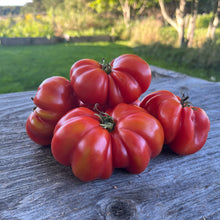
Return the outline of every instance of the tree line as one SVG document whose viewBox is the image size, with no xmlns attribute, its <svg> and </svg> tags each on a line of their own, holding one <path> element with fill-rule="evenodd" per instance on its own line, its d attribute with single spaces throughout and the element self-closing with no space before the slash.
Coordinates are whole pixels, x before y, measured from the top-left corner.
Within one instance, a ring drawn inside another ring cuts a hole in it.
<svg viewBox="0 0 220 220">
<path fill-rule="evenodd" d="M 91 1 L 87 0 L 33 0 L 33 2 L 27 4 L 22 8 L 20 13 L 49 13 L 52 19 L 54 27 L 56 24 L 55 17 L 58 12 L 70 18 L 73 13 L 77 13 L 82 16 L 86 16 L 88 13 L 95 13 L 103 16 L 103 14 L 109 15 L 114 18 L 123 17 L 124 25 L 128 28 L 132 20 L 137 19 L 141 19 L 150 13 L 154 13 L 155 9 L 160 11 L 165 22 L 174 27 L 178 34 L 178 42 L 180 47 L 191 47 L 193 40 L 196 27 L 196 19 L 199 14 L 208 13 L 212 14 L 207 31 L 207 39 L 215 40 L 216 29 L 219 25 L 220 13 L 220 0 L 95 0 Z M 185 24 L 188 17 L 188 25 Z"/>
<path fill-rule="evenodd" d="M 19 6 L 0 6 L 0 16 L 4 16 L 15 15 L 19 15 L 21 12 L 21 8 L 23 7 Z"/>
<path fill-rule="evenodd" d="M 175 18 L 173 18 L 168 14 L 166 9 L 165 6 L 164 0 L 159 0 L 159 4 L 161 9 L 161 12 L 164 18 L 169 24 L 175 28 L 178 33 L 179 39 L 179 46 L 181 47 L 185 45 L 188 46 L 192 46 L 195 29 L 196 19 L 200 5 L 198 4 L 202 2 L 203 1 L 195 0 L 191 0 L 190 3 L 191 10 L 190 11 L 191 16 L 190 18 L 189 25 L 186 37 L 184 33 L 185 29 L 185 21 L 187 0 L 179 0 L 179 4 L 176 8 Z M 215 37 L 215 32 L 217 27 L 218 27 L 220 16 L 220 0 L 214 0 L 212 1 L 206 1 L 208 2 L 212 5 L 212 9 L 213 15 L 211 20 L 210 21 L 208 30 L 207 34 L 207 38 L 209 38 L 213 40 Z"/>
</svg>

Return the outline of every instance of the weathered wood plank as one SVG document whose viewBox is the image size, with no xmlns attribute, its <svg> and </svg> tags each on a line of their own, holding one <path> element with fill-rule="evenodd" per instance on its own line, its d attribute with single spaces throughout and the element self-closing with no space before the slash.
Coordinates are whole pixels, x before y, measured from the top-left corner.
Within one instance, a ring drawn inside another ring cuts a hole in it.
<svg viewBox="0 0 220 220">
<path fill-rule="evenodd" d="M 150 87 L 147 93 L 161 89 L 167 89 L 179 95 L 181 91 L 189 92 L 191 103 L 204 109 L 210 118 L 211 128 L 206 144 L 199 152 L 188 156 L 178 156 L 173 153 L 165 146 L 161 154 L 156 158 L 152 160 L 146 170 L 139 175 L 132 175 L 122 170 L 115 170 L 111 178 L 104 180 L 98 180 L 87 183 L 83 183 L 73 176 L 70 168 L 58 164 L 53 157 L 49 147 L 40 146 L 32 142 L 27 136 L 25 130 L 25 123 L 30 111 L 34 107 L 30 97 L 35 95 L 35 91 L 0 95 L 0 142 L 0 219 L 154 219 L 171 219 L 188 219 L 197 220 L 201 219 L 213 220 L 220 219 L 220 139 L 219 135 L 220 125 L 220 83 L 213 83 L 189 77 L 173 72 L 167 72 L 152 66 L 154 76 Z"/>
</svg>

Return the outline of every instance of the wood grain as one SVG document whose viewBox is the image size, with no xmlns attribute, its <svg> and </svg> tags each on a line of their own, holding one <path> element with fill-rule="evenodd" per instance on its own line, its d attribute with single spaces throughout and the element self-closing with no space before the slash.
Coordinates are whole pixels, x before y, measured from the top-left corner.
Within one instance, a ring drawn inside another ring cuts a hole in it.
<svg viewBox="0 0 220 220">
<path fill-rule="evenodd" d="M 6 94 L 0 95 L 0 177 L 0 219 L 129 219 L 171 220 L 176 219 L 205 220 L 215 220 L 220 219 L 220 139 L 219 135 L 220 125 L 220 83 L 214 83 L 186 76 L 181 74 L 151 66 L 153 74 L 152 82 L 149 89 L 141 98 L 150 92 L 161 89 L 167 89 L 178 95 L 183 91 L 188 93 L 193 104 L 204 109 L 207 113 L 211 122 L 211 129 L 205 146 L 197 153 L 187 156 L 179 156 L 172 153 L 166 145 L 161 154 L 157 157 L 151 160 L 149 165 L 144 172 L 138 175 L 133 175 L 121 170 L 115 170 L 112 176 L 106 180 L 98 180 L 87 183 L 83 183 L 73 176 L 70 167 L 65 167 L 56 162 L 51 153 L 50 148 L 37 145 L 28 138 L 25 129 L 25 122 L 33 107 L 31 97 L 35 95 L 35 91 Z"/>
</svg>

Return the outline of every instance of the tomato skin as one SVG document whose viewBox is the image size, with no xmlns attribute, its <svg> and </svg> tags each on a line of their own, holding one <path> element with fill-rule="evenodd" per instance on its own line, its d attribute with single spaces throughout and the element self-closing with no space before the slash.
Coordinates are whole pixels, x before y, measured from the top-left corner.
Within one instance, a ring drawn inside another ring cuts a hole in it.
<svg viewBox="0 0 220 220">
<path fill-rule="evenodd" d="M 52 138 L 54 129 L 58 120 L 71 109 L 78 106 L 78 100 L 72 88 L 70 81 L 63 77 L 58 76 L 54 76 L 43 81 L 40 85 L 33 100 L 36 106 L 36 107 L 33 111 L 29 116 L 26 123 L 26 130 L 29 137 L 35 142 L 41 145 L 50 145 Z"/>
<path fill-rule="evenodd" d="M 145 61 L 136 55 L 130 54 L 125 54 L 116 58 L 109 64 L 111 68 L 111 72 L 107 74 L 103 69 L 103 65 L 94 60 L 88 59 L 83 59 L 78 61 L 72 65 L 70 72 L 70 77 L 73 88 L 79 98 L 83 103 L 91 105 L 98 103 L 101 105 L 106 105 L 110 107 L 113 107 L 122 102 L 127 103 L 131 103 L 135 101 L 141 94 L 147 90 L 150 84 L 151 80 L 151 71 L 149 66 L 146 61 Z"/>
<path fill-rule="evenodd" d="M 33 111 L 28 117 L 26 124 L 26 131 L 30 139 L 34 141 L 36 143 L 42 145 L 48 145 L 52 142 L 51 141 L 53 134 L 53 130 L 55 126 L 55 124 L 53 124 L 37 116 L 36 111 Z"/>
<path fill-rule="evenodd" d="M 103 179 L 109 178 L 112 174 L 114 168 L 123 168 L 134 174 L 143 172 L 147 166 L 151 158 L 156 157 L 161 151 L 164 140 L 164 136 L 163 129 L 159 121 L 149 114 L 142 108 L 132 105 L 121 103 L 109 111 L 109 114 L 114 121 L 114 127 L 113 131 L 109 131 L 101 126 L 100 118 L 96 114 L 95 112 L 87 108 L 83 107 L 76 108 L 69 112 L 57 123 L 51 145 L 52 153 L 55 159 L 61 164 L 71 166 L 74 175 L 83 181 L 91 181 L 98 178 Z"/>
<path fill-rule="evenodd" d="M 87 104 L 86 104 L 81 101 L 78 103 L 80 103 L 79 106 L 81 107 L 85 107 L 90 109 L 91 110 L 98 112 L 101 112 L 99 111 L 104 112 L 110 110 L 110 107 L 107 105 L 101 105 L 97 103 L 95 105 Z M 127 103 L 127 104 L 139 106 L 140 102 L 140 100 L 138 99 L 130 103 Z"/>
<path fill-rule="evenodd" d="M 159 120 L 162 125 L 164 130 L 165 140 L 165 144 L 168 144 L 172 150 L 176 153 L 181 155 L 185 155 L 192 154 L 200 150 L 204 145 L 207 139 L 208 133 L 210 129 L 210 122 L 208 117 L 205 111 L 200 108 L 191 106 L 192 105 L 183 106 L 181 102 L 181 98 L 175 95 L 171 92 L 166 90 L 160 90 L 151 93 L 142 99 L 140 106 L 146 110 L 155 117 Z"/>
</svg>

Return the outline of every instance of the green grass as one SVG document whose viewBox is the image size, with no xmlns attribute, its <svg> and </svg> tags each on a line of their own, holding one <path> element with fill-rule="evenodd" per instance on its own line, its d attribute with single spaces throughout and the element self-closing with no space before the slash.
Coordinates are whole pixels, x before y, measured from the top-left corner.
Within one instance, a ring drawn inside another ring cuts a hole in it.
<svg viewBox="0 0 220 220">
<path fill-rule="evenodd" d="M 68 43 L 52 45 L 32 46 L 10 46 L 8 47 L 0 46 L 0 93 L 4 93 L 33 90 L 36 90 L 41 82 L 48 77 L 57 75 L 69 78 L 69 72 L 73 63 L 80 59 L 87 58 L 93 59 L 102 62 L 102 58 L 110 62 L 114 58 L 125 53 L 131 53 L 133 52 L 132 48 L 125 45 L 121 45 L 117 43 L 104 43 L 101 42 L 97 43 L 86 43 L 72 44 Z"/>
<path fill-rule="evenodd" d="M 108 63 L 114 58 L 125 53 L 134 53 L 139 55 L 149 63 L 149 64 L 184 73 L 193 76 L 205 79 L 210 80 L 210 76 L 215 76 L 217 81 L 220 81 L 220 70 L 214 72 L 210 70 L 207 75 L 207 69 L 201 68 L 193 68 L 185 63 L 182 64 L 173 58 L 167 59 L 171 56 L 172 52 L 167 53 L 165 49 L 159 49 L 153 53 L 152 47 L 143 46 L 135 48 L 127 42 L 117 42 L 113 43 L 101 42 L 96 43 L 76 43 L 78 44 L 65 43 L 53 45 L 31 46 L 7 46 L 9 47 L 0 46 L 0 93 L 18 92 L 21 91 L 36 90 L 42 81 L 47 78 L 56 75 L 63 76 L 69 79 L 69 71 L 73 63 L 80 59 L 87 58 L 94 59 L 101 62 L 103 57 Z M 179 58 L 182 52 L 178 50 L 178 52 L 175 56 L 175 49 L 173 57 Z M 192 52 L 192 60 L 197 55 Z"/>
<path fill-rule="evenodd" d="M 194 77 L 199 78 L 210 81 L 220 81 L 220 70 L 217 74 L 214 70 L 210 70 L 208 71 L 204 69 L 200 68 L 192 68 L 184 66 L 184 65 L 182 66 L 177 63 L 173 62 L 167 62 L 167 61 L 162 59 L 158 59 L 156 56 L 152 56 L 146 55 L 147 56 L 142 55 L 142 57 L 145 57 L 151 65 L 153 65 L 170 70 L 188 75 Z"/>
<path fill-rule="evenodd" d="M 213 45 L 208 43 L 203 45 L 201 48 L 176 48 L 169 45 L 164 45 L 159 43 L 155 43 L 157 44 L 139 46 L 135 48 L 135 52 L 141 56 L 151 64 L 157 66 L 168 69 L 195 77 L 201 78 L 206 80 L 215 81 L 220 81 L 220 68 L 219 64 L 220 60 L 219 51 L 220 53 L 220 45 L 214 44 Z"/>
</svg>

